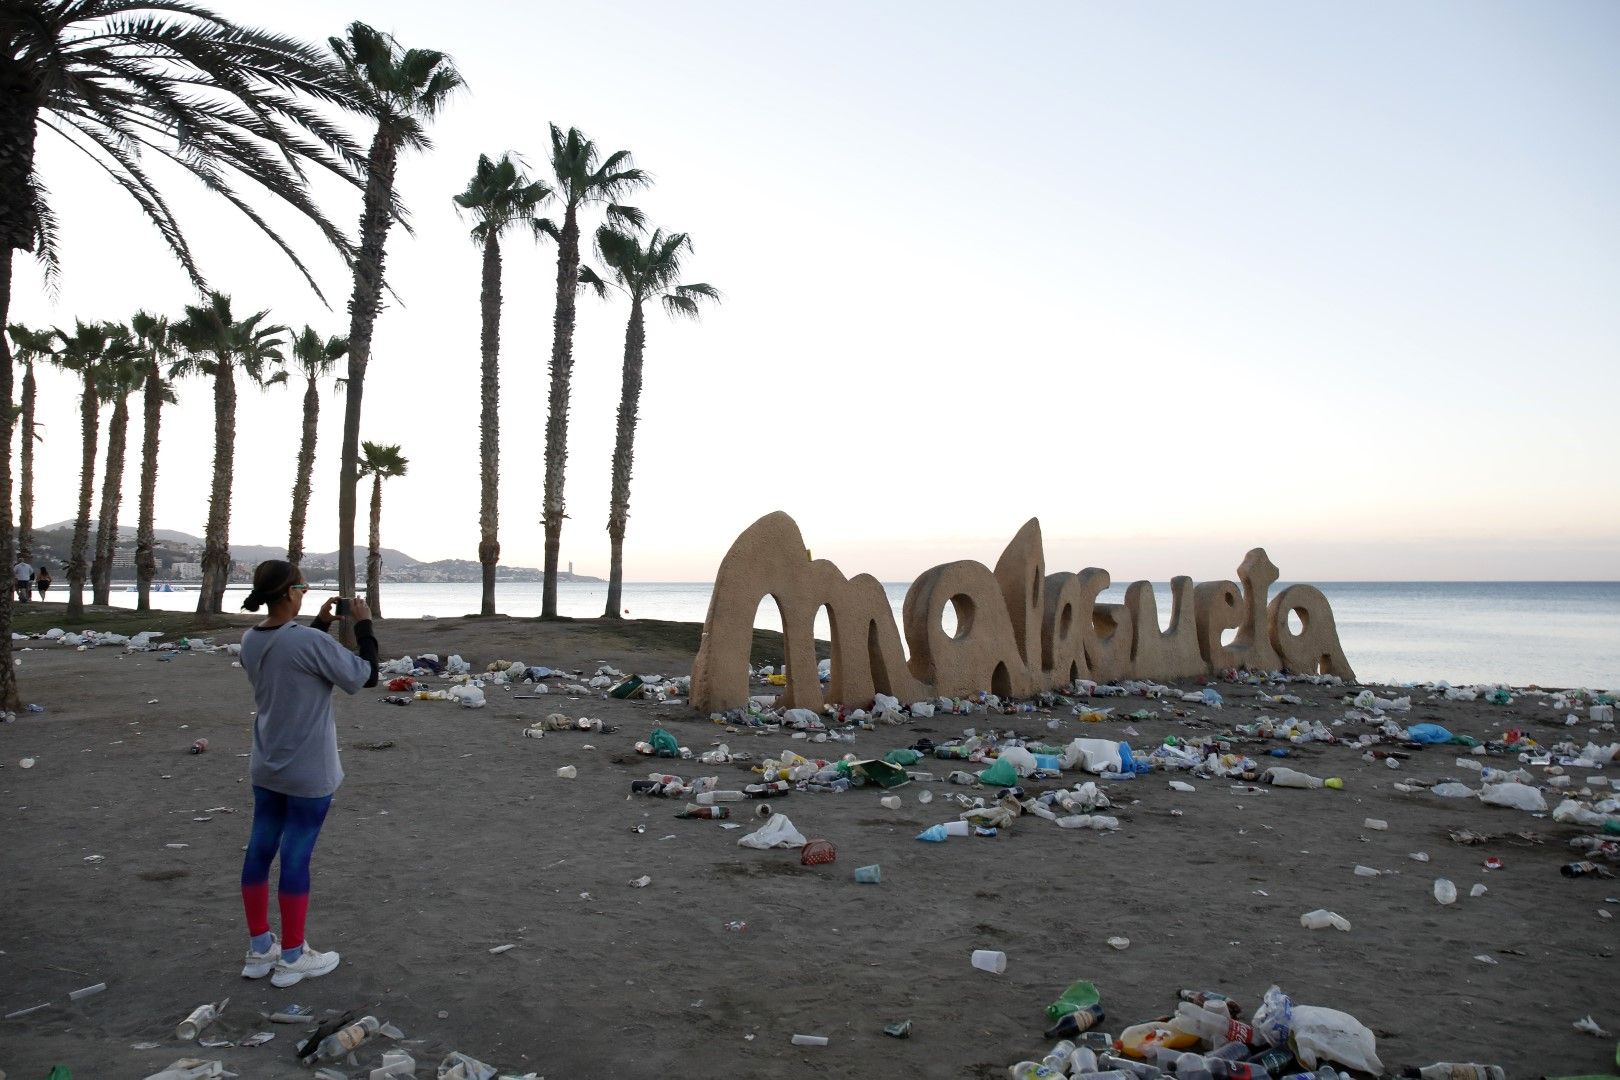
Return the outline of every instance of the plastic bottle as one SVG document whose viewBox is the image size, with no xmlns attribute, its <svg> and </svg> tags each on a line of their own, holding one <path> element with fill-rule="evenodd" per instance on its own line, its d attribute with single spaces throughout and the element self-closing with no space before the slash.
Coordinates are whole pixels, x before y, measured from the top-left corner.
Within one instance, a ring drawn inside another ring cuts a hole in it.
<svg viewBox="0 0 1620 1080">
<path fill-rule="evenodd" d="M 744 793 L 740 791 L 707 791 L 700 793 L 696 796 L 696 801 L 699 805 L 710 806 L 719 804 L 744 801 Z"/>
<path fill-rule="evenodd" d="M 1232 1017 L 1239 1017 L 1242 1013 L 1241 1007 L 1232 999 L 1226 995 L 1213 991 L 1189 989 L 1182 989 L 1177 992 L 1179 1000 L 1209 1007 L 1225 1007 Z"/>
<path fill-rule="evenodd" d="M 1560 872 L 1563 876 L 1571 878 L 1590 875 L 1605 876 L 1612 876 L 1605 868 L 1591 861 L 1579 861 L 1561 865 Z"/>
<path fill-rule="evenodd" d="M 1232 1018 L 1225 1008 L 1213 1008 L 1188 1002 L 1182 1002 L 1178 1005 L 1177 1014 L 1169 1021 L 1172 1028 L 1195 1036 L 1213 1046 L 1223 1045 L 1228 1042 L 1236 1041 L 1248 1044 L 1253 1040 L 1253 1031 L 1249 1025 Z"/>
<path fill-rule="evenodd" d="M 1500 1066 L 1469 1063 L 1442 1062 L 1414 1070 L 1408 1069 L 1404 1075 L 1429 1080 L 1505 1080 L 1506 1074 Z"/>
<path fill-rule="evenodd" d="M 1124 1073 L 1138 1080 L 1160 1080 L 1169 1074 L 1152 1064 L 1142 1061 L 1135 1061 L 1110 1053 L 1098 1054 L 1098 1068 Z M 1158 1052 L 1164 1059 L 1164 1064 L 1173 1063 L 1179 1052 L 1160 1047 Z"/>
<path fill-rule="evenodd" d="M 1442 905 L 1450 905 L 1456 902 L 1457 892 L 1454 883 L 1447 879 L 1441 878 L 1434 881 L 1433 893 L 1437 902 Z"/>
<path fill-rule="evenodd" d="M 1177 1080 L 1213 1080 L 1212 1073 L 1201 1056 L 1190 1051 L 1182 1054 L 1177 1058 L 1174 1069 L 1174 1074 Z"/>
<path fill-rule="evenodd" d="M 1023 1061 L 1009 1067 L 1009 1076 L 1014 1080 L 1052 1080 L 1052 1078 L 1061 1078 L 1062 1074 L 1039 1062 Z"/>
<path fill-rule="evenodd" d="M 712 806 L 696 804 L 687 804 L 684 810 L 674 815 L 679 818 L 714 819 L 725 819 L 731 816 L 730 806 Z"/>
<path fill-rule="evenodd" d="M 1079 1046 L 1070 1054 L 1067 1064 L 1068 1073 L 1072 1076 L 1088 1072 L 1098 1071 L 1100 1067 L 1098 1056 L 1094 1050 L 1085 1046 Z"/>
<path fill-rule="evenodd" d="M 182 1020 L 176 1029 L 176 1037 L 184 1041 L 195 1040 L 201 1032 L 218 1018 L 229 999 L 226 999 L 217 1004 L 208 1003 L 198 1007 Z"/>
<path fill-rule="evenodd" d="M 1265 1070 L 1268 1075 L 1281 1075 L 1294 1061 L 1292 1051 L 1285 1047 L 1270 1047 L 1252 1056 L 1248 1063 Z"/>
<path fill-rule="evenodd" d="M 1069 1056 L 1077 1049 L 1076 1045 L 1072 1040 L 1064 1039 L 1055 1044 L 1051 1051 L 1043 1058 L 1041 1063 L 1054 1071 L 1055 1075 L 1062 1076 L 1067 1073 Z"/>
<path fill-rule="evenodd" d="M 1126 1028 L 1120 1035 L 1116 1045 L 1127 1054 L 1138 1059 L 1145 1059 L 1153 1054 L 1159 1046 L 1174 1049 L 1184 1049 L 1196 1044 L 1197 1036 L 1173 1028 L 1161 1021 L 1150 1021 Z"/>
<path fill-rule="evenodd" d="M 1265 782 L 1275 786 L 1298 788 L 1321 788 L 1326 785 L 1324 780 L 1295 770 L 1281 767 L 1274 767 L 1266 769 L 1261 778 Z"/>
<path fill-rule="evenodd" d="M 326 1037 L 317 1047 L 316 1056 L 323 1060 L 338 1060 L 364 1043 L 382 1027 L 376 1017 L 367 1015 Z"/>
</svg>

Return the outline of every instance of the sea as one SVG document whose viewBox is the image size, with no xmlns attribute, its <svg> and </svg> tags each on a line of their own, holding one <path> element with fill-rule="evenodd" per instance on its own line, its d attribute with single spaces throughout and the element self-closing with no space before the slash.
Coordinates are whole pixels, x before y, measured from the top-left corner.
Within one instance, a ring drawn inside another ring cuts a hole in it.
<svg viewBox="0 0 1620 1080">
<path fill-rule="evenodd" d="M 1384 683 L 1447 681 L 1454 685 L 1486 683 L 1611 689 L 1620 688 L 1620 582 L 1314 582 L 1330 599 L 1343 648 L 1359 679 Z M 482 587 L 476 583 L 388 583 L 383 586 L 381 602 L 387 619 L 458 617 L 478 610 Z M 621 598 L 626 618 L 700 622 L 706 617 L 712 590 L 711 583 L 625 583 Z M 558 610 L 561 615 L 588 618 L 601 616 L 606 600 L 605 583 L 558 583 Z M 535 616 L 541 612 L 542 585 L 536 581 L 498 584 L 497 610 L 516 617 Z M 197 593 L 178 591 L 152 594 L 153 606 L 165 610 L 193 610 Z M 775 603 L 767 597 L 756 614 L 756 627 L 780 629 Z M 884 585 L 898 625 L 908 583 Z M 1161 621 L 1167 622 L 1171 608 L 1168 584 L 1155 586 Z M 112 599 L 116 605 L 134 607 L 135 594 L 116 585 Z M 242 584 L 226 592 L 226 610 L 235 610 L 247 587 Z M 1120 585 L 1102 594 L 1103 601 L 1120 602 L 1125 588 Z M 823 611 L 816 630 L 818 638 L 829 636 Z M 941 621 L 947 631 L 955 628 L 949 607 Z M 310 593 L 313 602 L 324 598 L 319 585 Z"/>
</svg>

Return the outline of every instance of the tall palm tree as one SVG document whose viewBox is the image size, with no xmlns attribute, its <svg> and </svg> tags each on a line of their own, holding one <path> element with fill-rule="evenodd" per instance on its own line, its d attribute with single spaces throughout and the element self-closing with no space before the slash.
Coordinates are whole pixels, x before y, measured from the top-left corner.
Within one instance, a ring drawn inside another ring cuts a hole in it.
<svg viewBox="0 0 1620 1080">
<path fill-rule="evenodd" d="M 54 330 L 32 330 L 17 323 L 8 328 L 15 358 L 23 363 L 23 376 L 20 417 L 21 431 L 21 452 L 17 546 L 17 560 L 32 562 L 33 462 L 34 442 L 40 438 L 36 430 L 35 415 L 37 392 L 35 366 L 38 361 L 49 361 L 56 351 L 56 336 Z"/>
<path fill-rule="evenodd" d="M 507 153 L 496 162 L 481 154 L 467 189 L 452 200 L 475 221 L 470 238 L 482 248 L 481 307 L 481 416 L 480 439 L 481 483 L 479 559 L 482 567 L 481 615 L 495 615 L 495 577 L 500 551 L 498 536 L 499 429 L 499 357 L 502 296 L 502 258 L 500 244 L 502 234 L 512 228 L 530 228 L 537 237 L 544 234 L 535 212 L 553 193 L 544 182 L 530 180 Z"/>
<path fill-rule="evenodd" d="M 108 445 L 91 578 L 93 594 L 92 603 L 103 606 L 110 604 L 112 564 L 118 537 L 118 516 L 121 502 L 129 412 L 128 397 L 143 385 L 147 365 L 138 347 L 126 332 L 122 336 L 129 346 L 107 360 L 102 367 L 99 391 L 102 402 L 111 400 L 114 406 L 108 430 Z"/>
<path fill-rule="evenodd" d="M 72 157 L 81 173 L 104 172 L 132 198 L 198 286 L 203 281 L 178 222 L 140 154 L 147 153 L 183 168 L 237 208 L 310 278 L 293 250 L 235 185 L 243 182 L 307 216 L 348 259 L 351 244 L 324 216 L 307 188 L 308 166 L 327 169 L 358 186 L 364 179 L 365 157 L 318 105 L 355 106 L 347 79 L 323 51 L 285 36 L 239 26 L 182 0 L 5 0 L 0 6 L 0 326 L 8 321 L 15 252 L 33 250 L 45 263 L 49 283 L 56 220 L 34 163 L 37 133 L 50 132 L 80 153 Z M 11 438 L 14 415 L 0 410 L 0 565 L 14 559 Z M 0 596 L 0 710 L 19 707 L 10 636 L 11 598 Z M 9 345 L 0 335 L 0 400 L 10 401 L 13 388 Z"/>
<path fill-rule="evenodd" d="M 660 303 L 671 317 L 699 318 L 701 301 L 720 302 L 720 292 L 708 283 L 678 284 L 684 256 L 692 250 L 688 234 L 654 231 L 644 245 L 635 235 L 604 225 L 596 232 L 597 248 L 605 266 L 632 302 L 625 336 L 621 395 L 612 468 L 610 511 L 607 528 L 611 545 L 610 574 L 604 618 L 620 619 L 623 570 L 622 551 L 627 524 L 633 448 L 642 383 L 645 340 L 644 305 L 650 302 Z"/>
<path fill-rule="evenodd" d="M 352 596 L 355 582 L 354 537 L 362 397 L 375 324 L 382 302 L 386 237 L 393 220 L 404 213 L 393 192 L 399 152 L 430 147 L 426 126 L 464 82 L 447 55 L 434 50 L 403 49 L 394 38 L 357 21 L 348 26 L 346 37 L 328 40 L 346 74 L 351 91 L 377 125 L 367 159 L 358 257 L 354 259 L 343 441 L 340 456 L 338 572 L 340 595 Z"/>
<path fill-rule="evenodd" d="M 71 617 L 83 616 L 83 590 L 87 569 L 85 555 L 88 542 L 93 494 L 94 474 L 99 435 L 100 392 L 105 381 L 103 371 L 109 361 L 118 362 L 132 349 L 125 329 L 117 324 L 76 322 L 72 335 L 58 329 L 53 332 L 63 343 L 51 361 L 57 366 L 78 375 L 82 382 L 81 405 L 82 453 L 78 510 L 67 568 L 69 591 L 67 614 Z"/>
<path fill-rule="evenodd" d="M 370 475 L 374 478 L 371 499 L 369 544 L 367 566 L 366 601 L 374 617 L 381 618 L 380 593 L 380 577 L 382 562 L 380 539 L 381 483 L 385 479 L 407 475 L 409 461 L 401 455 L 399 445 L 384 445 L 368 441 L 363 443 L 363 455 L 360 465 L 361 475 Z"/>
<path fill-rule="evenodd" d="M 137 577 L 137 611 L 150 611 L 150 590 L 156 571 L 155 542 L 155 491 L 162 406 L 175 400 L 172 385 L 166 380 L 164 366 L 177 358 L 169 320 L 140 310 L 130 319 L 130 327 L 144 367 L 143 384 L 143 441 L 135 558 Z"/>
<path fill-rule="evenodd" d="M 203 305 L 186 305 L 184 321 L 174 328 L 175 338 L 185 353 L 172 370 L 177 377 L 198 373 L 213 376 L 215 412 L 215 448 L 212 484 L 202 560 L 203 574 L 197 610 L 199 614 L 220 613 L 231 564 L 229 542 L 234 454 L 236 396 L 235 376 L 239 369 L 260 389 L 285 382 L 288 377 L 282 366 L 285 326 L 267 323 L 269 311 L 261 311 L 239 321 L 233 318 L 230 297 L 212 291 Z"/>
<path fill-rule="evenodd" d="M 348 339 L 334 336 L 323 341 L 313 328 L 307 325 L 292 342 L 293 357 L 306 379 L 306 389 L 303 401 L 303 427 L 294 488 L 287 560 L 296 566 L 300 563 L 304 552 L 304 537 L 317 441 L 320 404 L 318 380 L 332 374 L 338 361 L 348 354 Z"/>
<path fill-rule="evenodd" d="M 543 517 L 545 548 L 542 617 L 551 618 L 557 615 L 557 580 L 561 529 L 565 514 L 564 488 L 576 294 L 582 281 L 602 287 L 593 275 L 581 275 L 579 210 L 592 204 L 605 203 L 608 221 L 640 226 L 641 211 L 617 204 L 617 199 L 652 182 L 650 176 L 632 164 L 629 151 L 617 151 L 599 161 L 596 145 L 575 127 L 564 133 L 553 123 L 550 127 L 552 168 L 557 192 L 564 208 L 561 226 L 546 220 L 541 226 L 558 241 L 558 252 L 553 344 L 550 365 L 549 411 L 546 430 Z"/>
</svg>

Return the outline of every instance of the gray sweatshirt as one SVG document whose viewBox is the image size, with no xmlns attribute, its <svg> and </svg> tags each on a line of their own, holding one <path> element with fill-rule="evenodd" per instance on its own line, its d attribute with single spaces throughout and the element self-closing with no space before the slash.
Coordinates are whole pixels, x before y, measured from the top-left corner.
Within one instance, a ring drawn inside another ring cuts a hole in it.
<svg viewBox="0 0 1620 1080">
<path fill-rule="evenodd" d="M 344 777 L 338 754 L 331 693 L 335 686 L 352 695 L 364 685 L 375 685 L 377 644 L 369 620 L 356 624 L 356 636 L 362 655 L 355 655 L 329 636 L 321 625 L 305 626 L 292 621 L 270 629 L 251 628 L 243 637 L 240 659 L 252 685 L 257 708 L 250 759 L 250 775 L 253 785 L 291 796 L 316 798 L 333 794 Z"/>
</svg>

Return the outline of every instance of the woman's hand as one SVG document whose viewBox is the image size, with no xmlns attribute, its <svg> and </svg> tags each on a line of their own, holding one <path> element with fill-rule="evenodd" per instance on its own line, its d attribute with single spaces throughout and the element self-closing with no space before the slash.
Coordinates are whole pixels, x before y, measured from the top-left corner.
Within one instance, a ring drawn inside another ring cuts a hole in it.
<svg viewBox="0 0 1620 1080">
<path fill-rule="evenodd" d="M 332 622 L 335 617 L 334 608 L 337 597 L 329 597 L 323 603 L 318 613 L 317 620 L 323 623 L 328 624 Z"/>
<path fill-rule="evenodd" d="M 350 601 L 350 616 L 356 623 L 371 620 L 371 613 L 369 607 L 364 599 L 357 596 Z"/>
</svg>

